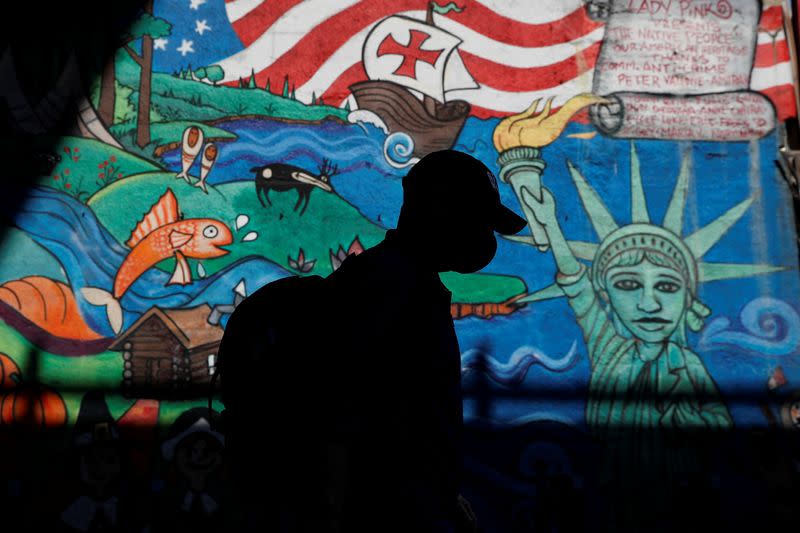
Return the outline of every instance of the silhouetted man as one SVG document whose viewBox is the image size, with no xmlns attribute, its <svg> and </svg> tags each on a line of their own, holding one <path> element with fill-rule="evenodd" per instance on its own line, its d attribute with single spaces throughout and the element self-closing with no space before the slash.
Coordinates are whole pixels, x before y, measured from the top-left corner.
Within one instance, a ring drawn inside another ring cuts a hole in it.
<svg viewBox="0 0 800 533">
<path fill-rule="evenodd" d="M 488 264 L 496 253 L 495 231 L 512 235 L 524 227 L 525 221 L 501 204 L 494 175 L 478 160 L 457 151 L 431 153 L 415 165 L 403 181 L 404 198 L 397 229 L 388 231 L 384 241 L 356 256 L 349 256 L 330 277 L 284 278 L 261 288 L 239 304 L 227 324 L 219 351 L 227 453 L 233 472 L 231 529 L 288 533 L 437 533 L 470 531 L 469 514 L 459 499 L 462 413 L 460 353 L 450 312 L 451 294 L 439 280 L 439 271 L 475 272 Z"/>
<path fill-rule="evenodd" d="M 341 532 L 452 532 L 470 530 L 459 500 L 462 415 L 460 352 L 450 311 L 451 294 L 440 281 L 438 272 L 472 273 L 486 266 L 495 255 L 497 244 L 494 233 L 515 234 L 525 226 L 526 221 L 501 204 L 495 177 L 480 161 L 463 153 L 448 150 L 429 154 L 416 164 L 403 180 L 404 199 L 396 229 L 388 231 L 384 241 L 357 256 L 350 256 L 326 279 L 331 303 L 329 343 L 337 349 L 322 356 L 333 358 L 331 379 L 336 382 L 329 393 L 339 446 L 333 456 L 333 499 L 341 510 L 339 526 Z"/>
</svg>

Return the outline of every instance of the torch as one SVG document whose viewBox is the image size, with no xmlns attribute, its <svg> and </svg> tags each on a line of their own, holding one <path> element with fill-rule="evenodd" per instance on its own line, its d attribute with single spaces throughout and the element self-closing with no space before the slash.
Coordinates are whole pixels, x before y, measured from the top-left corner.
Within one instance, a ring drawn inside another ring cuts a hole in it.
<svg viewBox="0 0 800 533">
<path fill-rule="evenodd" d="M 549 250 L 549 243 L 545 230 L 536 220 L 531 209 L 523 199 L 522 193 L 523 189 L 541 201 L 541 176 L 546 166 L 542 156 L 542 148 L 557 139 L 564 129 L 569 119 L 576 113 L 587 106 L 607 102 L 604 98 L 588 93 L 584 93 L 571 98 L 557 111 L 551 114 L 552 97 L 547 100 L 541 113 L 535 113 L 541 99 L 536 99 L 525 112 L 505 118 L 494 130 L 493 141 L 499 155 L 497 162 L 500 167 L 500 179 L 504 182 L 510 184 L 515 192 L 531 231 L 530 237 L 510 237 L 514 240 L 521 240 L 535 246 L 542 252 Z"/>
</svg>

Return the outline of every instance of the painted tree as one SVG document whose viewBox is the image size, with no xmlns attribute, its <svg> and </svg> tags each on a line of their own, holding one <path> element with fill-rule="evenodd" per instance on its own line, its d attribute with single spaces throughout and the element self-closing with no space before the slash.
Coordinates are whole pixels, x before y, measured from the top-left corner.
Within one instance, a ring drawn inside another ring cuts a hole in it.
<svg viewBox="0 0 800 533">
<path fill-rule="evenodd" d="M 198 80 L 202 80 L 206 78 L 207 78 L 207 70 L 205 67 L 201 67 L 194 71 L 194 75 Z"/>
<path fill-rule="evenodd" d="M 116 79 L 115 72 L 115 62 L 113 56 L 104 63 L 100 84 L 100 92 L 97 112 L 100 118 L 107 128 L 112 126 L 114 118 L 114 111 L 116 103 L 115 84 Z"/>
<path fill-rule="evenodd" d="M 97 113 L 107 128 L 114 124 L 115 110 L 118 104 L 119 94 L 114 90 L 117 86 L 115 64 L 116 56 L 115 52 L 122 44 L 119 40 L 119 36 L 126 32 L 128 25 L 125 21 L 124 17 L 108 21 L 104 31 L 93 32 L 92 40 L 98 63 L 95 65 L 99 74 L 99 94 L 97 104 Z M 111 49 L 111 54 L 105 53 Z"/>
<path fill-rule="evenodd" d="M 130 28 L 123 45 L 124 48 L 141 69 L 138 95 L 138 103 L 136 143 L 142 149 L 150 142 L 150 113 L 153 46 L 153 40 L 170 35 L 172 25 L 165 20 L 152 15 L 153 9 L 153 0 L 147 0 L 144 6 L 144 13 Z M 141 53 L 137 53 L 130 45 L 135 41 L 141 41 Z"/>
<path fill-rule="evenodd" d="M 284 98 L 288 98 L 290 96 L 289 87 L 288 75 L 286 75 L 284 81 L 283 89 L 282 91 L 282 95 Z"/>
<path fill-rule="evenodd" d="M 268 77 L 266 84 L 264 88 L 265 91 L 270 92 L 271 92 L 270 85 L 270 80 Z"/>
<path fill-rule="evenodd" d="M 224 71 L 222 67 L 218 65 L 211 65 L 205 69 L 207 79 L 212 82 L 213 85 L 216 86 L 218 82 L 224 80 Z"/>
<path fill-rule="evenodd" d="M 253 89 L 257 88 L 256 81 L 256 79 L 254 69 L 251 69 L 251 76 L 249 80 L 248 87 L 248 88 Z"/>
</svg>

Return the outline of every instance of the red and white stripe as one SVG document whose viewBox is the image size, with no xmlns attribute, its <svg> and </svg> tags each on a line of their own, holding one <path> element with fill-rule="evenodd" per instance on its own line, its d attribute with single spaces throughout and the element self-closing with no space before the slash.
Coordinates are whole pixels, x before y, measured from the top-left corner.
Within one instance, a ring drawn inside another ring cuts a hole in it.
<svg viewBox="0 0 800 533">
<path fill-rule="evenodd" d="M 480 85 L 480 89 L 449 92 L 447 97 L 463 99 L 473 104 L 473 114 L 480 117 L 500 116 L 523 111 L 536 98 L 555 97 L 554 106 L 559 106 L 573 95 L 591 90 L 593 71 L 603 36 L 603 25 L 587 17 L 582 0 L 538 0 L 534 10 L 528 2 L 505 2 L 501 0 L 462 0 L 456 3 L 465 11 L 434 16 L 435 25 L 458 36 L 463 42 L 459 49 L 466 68 Z M 269 78 L 272 87 L 281 87 L 287 74 L 299 100 L 309 102 L 313 94 L 336 106 L 349 98 L 349 85 L 367 79 L 361 63 L 361 50 L 366 36 L 374 25 L 387 16 L 398 14 L 421 20 L 425 17 L 423 0 L 233 0 L 226 3 L 227 15 L 245 48 L 220 62 L 227 76 L 223 82 L 232 85 L 255 72 L 257 84 L 263 87 Z M 775 40 L 765 31 L 760 31 L 751 86 L 774 100 L 780 119 L 796 115 L 790 63 L 780 7 L 770 7 L 763 12 L 762 30 L 772 29 Z"/>
<path fill-rule="evenodd" d="M 783 14 L 781 6 L 772 6 L 763 11 L 760 23 L 754 63 L 751 75 L 750 86 L 752 90 L 761 92 L 771 100 L 775 106 L 779 121 L 797 115 L 795 92 L 789 47 L 783 27 Z"/>
</svg>

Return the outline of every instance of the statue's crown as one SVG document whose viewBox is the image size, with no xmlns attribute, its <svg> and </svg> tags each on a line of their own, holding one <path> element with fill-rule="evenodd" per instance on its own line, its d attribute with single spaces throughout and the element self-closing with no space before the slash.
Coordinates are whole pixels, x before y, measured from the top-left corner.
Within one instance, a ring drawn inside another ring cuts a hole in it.
<svg viewBox="0 0 800 533">
<path fill-rule="evenodd" d="M 636 223 L 624 226 L 613 231 L 603 240 L 598 249 L 592 264 L 592 279 L 600 282 L 604 277 L 608 269 L 613 266 L 616 258 L 625 253 L 634 250 L 644 250 L 654 252 L 665 256 L 677 265 L 692 294 L 694 294 L 697 286 L 697 264 L 691 252 L 681 238 L 668 230 L 655 224 L 643 223 Z"/>
</svg>

